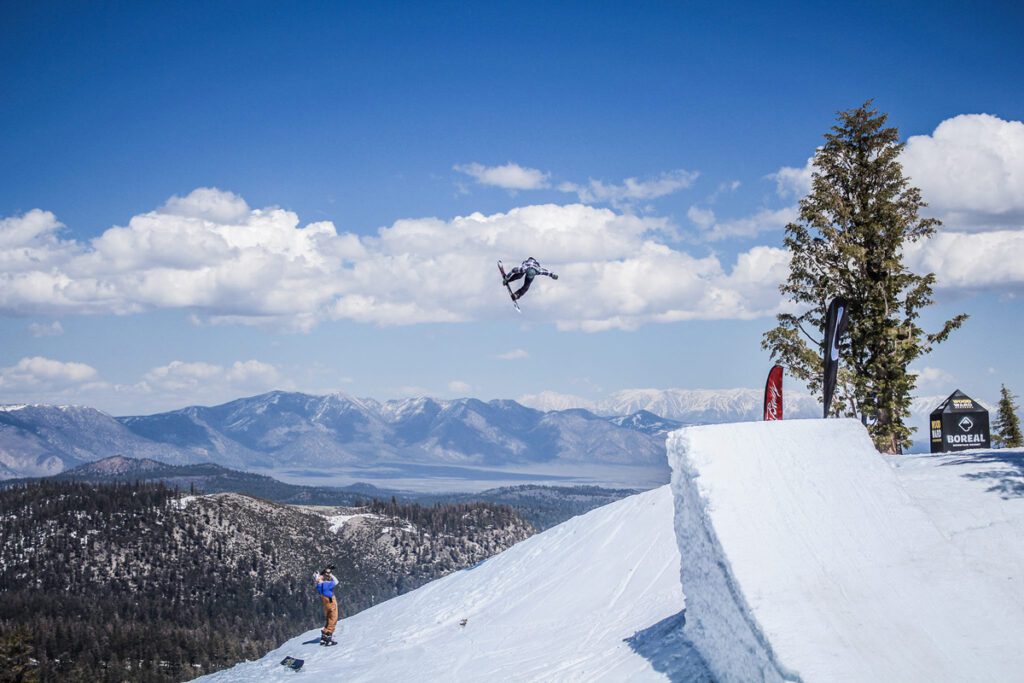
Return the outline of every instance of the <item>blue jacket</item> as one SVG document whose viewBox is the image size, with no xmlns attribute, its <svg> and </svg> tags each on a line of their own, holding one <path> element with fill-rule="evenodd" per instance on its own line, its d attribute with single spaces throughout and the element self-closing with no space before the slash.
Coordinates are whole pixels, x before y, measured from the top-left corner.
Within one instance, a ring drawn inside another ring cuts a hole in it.
<svg viewBox="0 0 1024 683">
<path fill-rule="evenodd" d="M 334 597 L 333 594 L 334 588 L 340 583 L 335 579 L 333 578 L 329 580 L 321 580 L 318 575 L 316 590 L 322 596 L 330 599 Z"/>
</svg>

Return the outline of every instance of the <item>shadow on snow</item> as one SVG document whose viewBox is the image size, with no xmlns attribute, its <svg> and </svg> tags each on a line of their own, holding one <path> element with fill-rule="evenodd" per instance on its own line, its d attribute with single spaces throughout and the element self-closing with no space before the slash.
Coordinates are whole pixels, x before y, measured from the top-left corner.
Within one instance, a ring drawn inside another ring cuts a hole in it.
<svg viewBox="0 0 1024 683">
<path fill-rule="evenodd" d="M 625 639 L 633 651 L 650 661 L 654 669 L 666 675 L 670 681 L 678 683 L 714 683 L 714 679 L 706 663 L 684 632 L 685 621 L 685 609 Z"/>
<path fill-rule="evenodd" d="M 956 458 L 947 462 L 941 466 L 961 466 L 981 463 L 998 464 L 1005 465 L 1000 468 L 982 472 L 973 472 L 961 475 L 965 478 L 976 480 L 993 480 L 992 484 L 986 491 L 999 494 L 1004 499 L 1024 497 L 1024 452 L 1017 450 L 996 450 L 976 453 Z"/>
</svg>

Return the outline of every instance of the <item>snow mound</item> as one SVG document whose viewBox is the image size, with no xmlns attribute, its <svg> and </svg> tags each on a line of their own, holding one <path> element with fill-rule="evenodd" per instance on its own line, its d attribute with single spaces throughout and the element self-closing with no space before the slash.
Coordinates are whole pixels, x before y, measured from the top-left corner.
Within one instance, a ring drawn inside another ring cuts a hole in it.
<svg viewBox="0 0 1024 683">
<path fill-rule="evenodd" d="M 302 671 L 319 681 L 384 681 L 388 680 L 455 681 L 576 681 L 708 680 L 702 660 L 682 639 L 684 601 L 679 582 L 680 558 L 673 531 L 673 498 L 667 486 L 614 502 L 530 538 L 475 567 L 451 575 L 343 620 L 336 634 L 339 646 L 320 649 L 318 628 L 289 641 L 265 657 L 207 677 L 218 682 L 290 680 L 294 673 L 279 664 L 286 655 L 306 660 Z"/>
<path fill-rule="evenodd" d="M 668 446 L 676 511 L 675 526 L 682 555 L 681 580 L 687 597 L 686 632 L 718 680 L 886 681 L 1019 680 L 1024 658 L 1018 641 L 1024 630 L 1024 496 L 1002 495 L 991 479 L 1002 475 L 999 467 L 967 458 L 888 458 L 877 453 L 863 427 L 854 420 L 799 420 L 690 427 L 670 434 Z"/>
<path fill-rule="evenodd" d="M 333 533 L 340 531 L 347 525 L 359 520 L 370 519 L 384 519 L 382 516 L 370 513 L 351 513 L 347 514 L 330 515 L 326 516 L 329 526 L 329 530 Z"/>
</svg>

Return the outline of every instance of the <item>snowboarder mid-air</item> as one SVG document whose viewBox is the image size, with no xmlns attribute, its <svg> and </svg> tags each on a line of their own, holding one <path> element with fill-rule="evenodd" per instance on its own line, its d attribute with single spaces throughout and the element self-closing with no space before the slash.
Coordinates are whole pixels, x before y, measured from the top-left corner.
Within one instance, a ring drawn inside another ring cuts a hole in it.
<svg viewBox="0 0 1024 683">
<path fill-rule="evenodd" d="M 512 282 L 521 278 L 525 278 L 521 287 L 511 295 L 514 301 L 523 297 L 529 289 L 535 277 L 539 275 L 546 275 L 557 281 L 558 275 L 542 267 L 538 261 L 533 257 L 529 257 L 518 266 L 509 271 L 504 277 L 503 284 L 507 286 Z"/>
<path fill-rule="evenodd" d="M 336 641 L 332 638 L 339 614 L 337 599 L 333 592 L 339 582 L 333 576 L 334 565 L 328 567 L 319 573 L 314 573 L 314 580 L 316 584 L 316 589 L 322 600 L 325 617 L 325 625 L 321 632 L 321 645 L 328 646 L 335 645 Z"/>
</svg>

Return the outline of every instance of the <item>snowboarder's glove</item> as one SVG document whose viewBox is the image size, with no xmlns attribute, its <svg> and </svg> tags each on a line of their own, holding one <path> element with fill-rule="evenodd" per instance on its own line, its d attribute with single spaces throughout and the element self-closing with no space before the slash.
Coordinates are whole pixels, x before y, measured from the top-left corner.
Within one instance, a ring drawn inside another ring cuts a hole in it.
<svg viewBox="0 0 1024 683">
<path fill-rule="evenodd" d="M 551 276 L 552 279 L 557 280 L 559 276 L 556 274 L 552 273 Z"/>
</svg>

